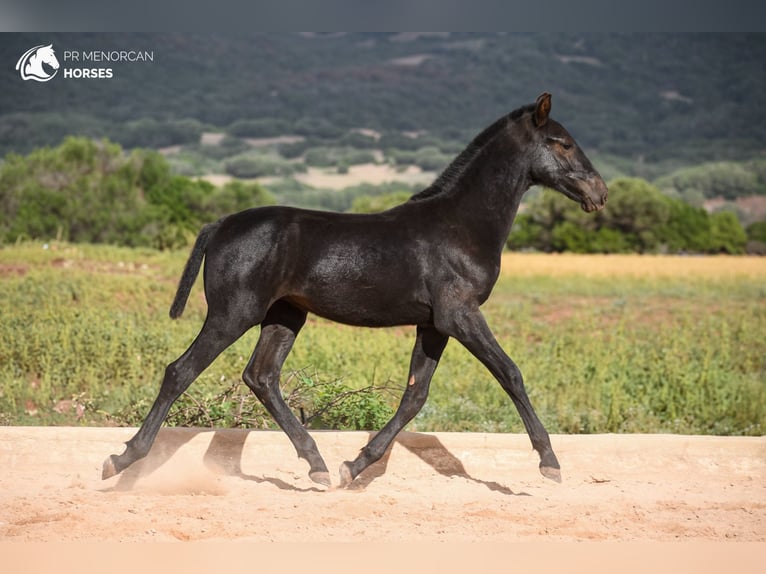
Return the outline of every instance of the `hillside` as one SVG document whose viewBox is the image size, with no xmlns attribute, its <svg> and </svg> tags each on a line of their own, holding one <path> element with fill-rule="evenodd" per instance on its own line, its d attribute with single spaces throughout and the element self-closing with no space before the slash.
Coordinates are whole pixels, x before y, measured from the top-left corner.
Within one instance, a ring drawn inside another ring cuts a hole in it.
<svg viewBox="0 0 766 574">
<path fill-rule="evenodd" d="M 0 35 L 0 57 L 6 64 L 0 71 L 0 153 L 25 153 L 40 145 L 57 145 L 66 134 L 105 136 L 125 146 L 157 147 L 194 142 L 204 130 L 224 131 L 246 119 L 252 136 L 299 134 L 315 137 L 336 137 L 352 128 L 369 128 L 385 134 L 425 131 L 446 140 L 463 142 L 498 116 L 532 100 L 543 90 L 554 93 L 554 113 L 589 150 L 651 163 L 668 160 L 687 163 L 758 156 L 766 147 L 766 111 L 760 100 L 766 88 L 766 35 L 700 34 L 420 34 L 291 34 L 239 35 L 153 34 L 10 34 Z M 46 84 L 21 81 L 12 65 L 28 48 L 51 41 L 61 58 L 65 50 L 151 50 L 154 62 L 112 64 L 116 76 L 111 79 L 56 79 Z"/>
</svg>

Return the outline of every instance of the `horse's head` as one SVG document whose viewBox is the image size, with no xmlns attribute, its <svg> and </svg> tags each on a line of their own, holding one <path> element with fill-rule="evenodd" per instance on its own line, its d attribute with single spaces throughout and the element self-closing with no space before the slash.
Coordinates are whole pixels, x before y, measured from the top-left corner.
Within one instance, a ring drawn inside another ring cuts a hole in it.
<svg viewBox="0 0 766 574">
<path fill-rule="evenodd" d="M 51 43 L 50 45 L 44 46 L 38 49 L 36 53 L 37 57 L 44 63 L 52 67 L 53 69 L 58 70 L 60 66 L 55 54 L 55 53 Z"/>
<path fill-rule="evenodd" d="M 551 94 L 543 93 L 537 99 L 529 123 L 532 139 L 530 176 L 532 183 L 542 185 L 559 191 L 574 201 L 579 202 L 583 210 L 590 212 L 601 209 L 607 201 L 607 187 L 600 175 L 573 138 L 562 125 L 549 117 L 551 106 Z"/>
</svg>

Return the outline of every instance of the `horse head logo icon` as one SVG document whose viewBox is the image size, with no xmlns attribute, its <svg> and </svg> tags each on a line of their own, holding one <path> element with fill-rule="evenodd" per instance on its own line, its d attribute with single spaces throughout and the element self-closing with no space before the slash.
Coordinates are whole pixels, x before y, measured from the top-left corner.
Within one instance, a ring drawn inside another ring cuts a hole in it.
<svg viewBox="0 0 766 574">
<path fill-rule="evenodd" d="M 56 74 L 60 66 L 53 49 L 52 44 L 47 45 L 40 45 L 30 49 L 21 56 L 16 65 L 15 69 L 19 71 L 20 75 L 23 80 L 33 80 L 41 82 L 45 82 L 51 80 Z M 43 65 L 45 65 L 54 70 L 50 74 Z"/>
</svg>

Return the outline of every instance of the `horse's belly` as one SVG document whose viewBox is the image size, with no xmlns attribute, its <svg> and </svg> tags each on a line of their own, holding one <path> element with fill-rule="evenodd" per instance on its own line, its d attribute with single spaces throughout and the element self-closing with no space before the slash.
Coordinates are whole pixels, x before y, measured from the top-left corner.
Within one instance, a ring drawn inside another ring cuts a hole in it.
<svg viewBox="0 0 766 574">
<path fill-rule="evenodd" d="M 336 322 L 359 326 L 378 327 L 405 325 L 426 324 L 431 321 L 431 308 L 426 303 L 408 298 L 396 298 L 393 293 L 382 293 L 378 290 L 357 289 L 353 292 L 341 289 L 324 291 L 315 289 L 310 293 L 283 297 L 294 305 L 306 311 Z"/>
</svg>

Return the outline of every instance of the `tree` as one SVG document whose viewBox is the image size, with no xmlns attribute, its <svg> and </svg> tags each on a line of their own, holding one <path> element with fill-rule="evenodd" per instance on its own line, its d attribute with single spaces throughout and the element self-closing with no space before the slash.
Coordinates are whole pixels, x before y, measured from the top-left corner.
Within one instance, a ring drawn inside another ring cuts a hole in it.
<svg viewBox="0 0 766 574">
<path fill-rule="evenodd" d="M 748 226 L 746 231 L 748 240 L 746 246 L 746 251 L 751 254 L 766 255 L 766 221 L 754 222 Z"/>
<path fill-rule="evenodd" d="M 532 199 L 528 204 L 524 213 L 519 215 L 508 239 L 508 246 L 515 249 L 532 248 L 544 251 L 603 252 L 656 252 L 743 253 L 747 239 L 746 235 L 735 215 L 730 212 L 720 212 L 710 216 L 704 209 L 691 206 L 680 200 L 667 197 L 645 180 L 636 178 L 620 178 L 609 183 L 609 200 L 603 210 L 595 214 L 586 214 L 573 202 L 557 193 L 545 192 Z"/>
<path fill-rule="evenodd" d="M 233 157 L 225 162 L 224 166 L 226 173 L 234 177 L 241 178 L 256 178 L 270 176 L 286 176 L 305 169 L 304 165 L 289 162 L 279 157 L 265 154 L 259 154 L 245 153 Z"/>
<path fill-rule="evenodd" d="M 14 241 L 19 238 L 48 239 L 58 238 L 78 242 L 116 243 L 131 246 L 151 246 L 163 249 L 185 246 L 196 234 L 201 225 L 234 211 L 274 203 L 273 197 L 260 186 L 236 182 L 217 188 L 208 182 L 172 175 L 166 160 L 158 153 L 145 150 L 134 150 L 129 154 L 124 153 L 121 147 L 111 142 L 69 137 L 56 148 L 37 149 L 25 157 L 10 154 L 0 168 L 0 241 Z"/>
<path fill-rule="evenodd" d="M 643 179 L 635 178 L 619 178 L 609 184 L 609 193 L 608 208 L 599 214 L 597 221 L 600 227 L 605 227 L 621 233 L 634 251 L 643 252 L 657 251 L 661 242 L 661 230 L 666 226 L 670 216 L 672 200 L 666 197 L 656 188 Z"/>
<path fill-rule="evenodd" d="M 546 231 L 542 224 L 531 215 L 527 213 L 522 213 L 517 216 L 511 229 L 507 243 L 508 248 L 513 250 L 528 249 L 534 249 L 542 251 L 546 251 L 549 244 L 545 243 L 543 236 Z"/>
<path fill-rule="evenodd" d="M 712 214 L 710 218 L 710 231 L 709 250 L 712 252 L 718 252 L 732 254 L 740 254 L 744 253 L 747 240 L 747 235 L 740 223 L 735 214 L 729 211 L 720 211 Z"/>
<path fill-rule="evenodd" d="M 721 196 L 726 199 L 734 199 L 740 196 L 752 195 L 763 192 L 762 180 L 759 181 L 759 170 L 763 170 L 762 162 L 753 161 L 748 163 L 734 162 L 713 162 L 695 166 L 681 168 L 657 180 L 657 185 L 664 189 L 677 191 L 682 196 L 693 193 L 700 193 L 708 198 Z"/>
<path fill-rule="evenodd" d="M 227 214 L 250 208 L 275 204 L 275 197 L 258 183 L 250 183 L 234 180 L 225 184 L 216 190 L 216 193 L 210 196 L 202 208 L 206 220 L 213 221 Z"/>
<path fill-rule="evenodd" d="M 659 231 L 662 242 L 668 252 L 689 252 L 704 253 L 709 251 L 710 222 L 707 212 L 702 208 L 697 208 L 677 199 L 670 202 L 670 214 L 666 225 Z"/>
</svg>

